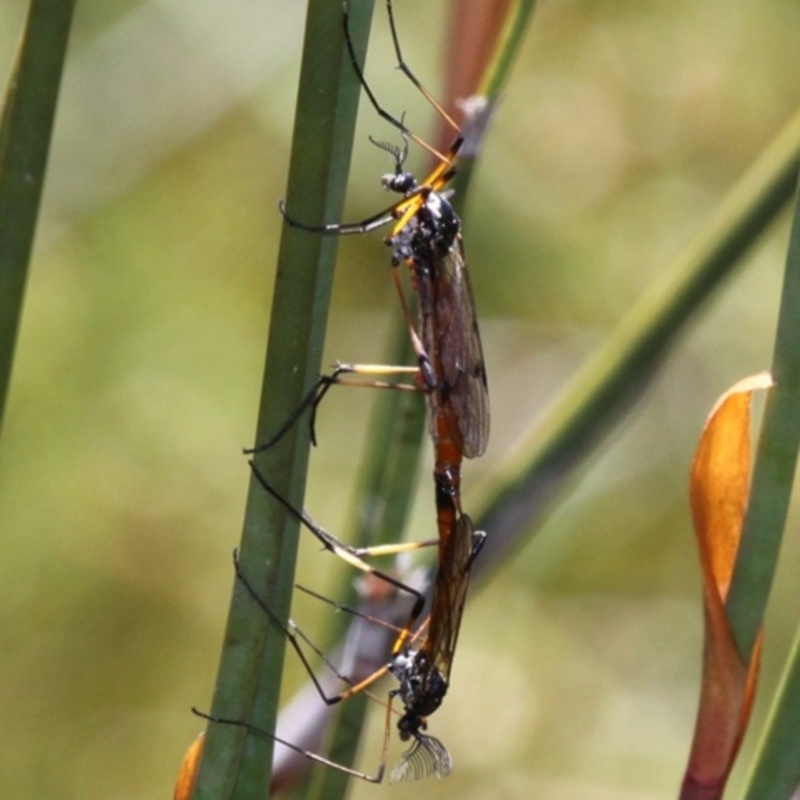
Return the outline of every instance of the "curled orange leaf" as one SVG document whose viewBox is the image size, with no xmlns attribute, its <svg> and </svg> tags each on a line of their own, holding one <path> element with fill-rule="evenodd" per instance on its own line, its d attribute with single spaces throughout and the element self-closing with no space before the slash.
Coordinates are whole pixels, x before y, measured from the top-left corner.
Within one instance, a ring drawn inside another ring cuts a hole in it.
<svg viewBox="0 0 800 800">
<path fill-rule="evenodd" d="M 746 727 L 756 683 L 760 649 L 760 638 L 749 664 L 744 662 L 736 643 L 725 606 L 728 590 L 738 551 L 742 527 L 749 497 L 751 446 L 750 415 L 752 392 L 772 386 L 769 373 L 761 373 L 739 382 L 721 397 L 708 418 L 692 464 L 690 486 L 691 508 L 698 542 L 703 580 L 705 630 L 701 694 L 692 748 L 680 796 L 681 800 L 716 800 L 721 797 Z"/>
<path fill-rule="evenodd" d="M 204 740 L 204 735 L 201 733 L 192 743 L 189 747 L 184 757 L 180 768 L 173 795 L 173 800 L 189 800 L 193 791 L 199 765 L 203 750 Z"/>
</svg>

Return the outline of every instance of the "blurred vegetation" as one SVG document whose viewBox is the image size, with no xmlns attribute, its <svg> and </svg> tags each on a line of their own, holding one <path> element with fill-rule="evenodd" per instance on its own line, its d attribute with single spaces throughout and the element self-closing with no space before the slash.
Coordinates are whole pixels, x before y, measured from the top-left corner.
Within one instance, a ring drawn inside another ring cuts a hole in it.
<svg viewBox="0 0 800 800">
<path fill-rule="evenodd" d="M 249 471 L 239 449 L 252 441 L 280 219 L 275 204 L 284 193 L 303 18 L 302 4 L 231 3 L 202 9 L 177 2 L 79 3 L 66 70 L 0 454 L 1 611 L 3 710 L 1 789 L 13 798 L 169 797 L 182 751 L 201 727 L 187 709 L 204 703 L 213 683 L 232 578 L 229 554 L 239 535 Z M 647 0 L 630 7 L 578 2 L 541 5 L 477 168 L 467 214 L 467 243 L 492 389 L 493 431 L 488 456 L 467 468 L 464 491 L 470 511 L 490 492 L 492 473 L 583 361 L 706 218 L 800 103 L 794 66 L 800 6 L 746 0 L 661 3 Z M 594 460 L 540 535 L 474 596 L 461 635 L 452 688 L 435 730 L 453 752 L 457 768 L 446 784 L 426 783 L 427 796 L 673 798 L 686 760 L 697 699 L 701 633 L 699 573 L 687 505 L 688 466 L 705 413 L 723 388 L 770 363 L 787 234 L 782 221 L 680 340 L 637 413 Z M 325 359 L 375 360 L 394 293 L 372 239 L 343 241 Z M 347 518 L 369 392 L 328 402 L 319 420 L 322 445 L 313 456 L 307 506 L 332 531 Z M 759 729 L 795 624 L 797 537 L 788 537 L 768 617 L 763 682 L 751 729 Z M 361 218 L 386 201 L 376 182 L 387 160 L 365 137 L 386 135 L 383 125 L 363 107 L 346 218 Z M 435 88 L 443 9 L 397 2 L 408 61 Z M 432 117 L 386 61 L 389 34 L 378 16 L 368 63 L 371 81 L 422 131 Z M 25 4 L 0 4 L 0 78 L 6 83 Z M 302 580 L 323 592 L 337 566 L 305 541 Z M 412 515 L 415 530 L 430 530 L 432 501 L 426 468 Z M 297 602 L 295 614 L 312 635 L 326 625 L 312 603 Z M 355 786 L 354 797 L 410 790 Z M 366 769 L 377 760 L 376 735 L 363 748 Z M 291 659 L 287 691 L 304 677 Z M 756 737 L 749 738 L 741 759 L 746 765 Z"/>
</svg>

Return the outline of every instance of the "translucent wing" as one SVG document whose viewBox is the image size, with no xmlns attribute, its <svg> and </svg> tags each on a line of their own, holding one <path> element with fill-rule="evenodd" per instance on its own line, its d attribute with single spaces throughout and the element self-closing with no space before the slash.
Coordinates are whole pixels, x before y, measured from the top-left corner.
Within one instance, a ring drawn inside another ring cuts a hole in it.
<svg viewBox="0 0 800 800">
<path fill-rule="evenodd" d="M 485 451 L 489 433 L 489 402 L 486 371 L 477 320 L 473 293 L 465 261 L 462 240 L 460 233 L 443 256 L 432 259 L 429 275 L 419 282 L 422 340 L 429 355 L 441 386 L 431 397 L 433 402 L 451 404 L 451 437 L 463 455 L 468 458 L 478 457 Z"/>
<path fill-rule="evenodd" d="M 432 736 L 424 734 L 418 732 L 415 736 L 412 746 L 404 753 L 401 762 L 391 771 L 390 782 L 405 782 L 414 781 L 434 774 L 439 780 L 449 775 L 452 770 L 452 759 L 449 753 L 441 741 Z"/>
<path fill-rule="evenodd" d="M 452 533 L 442 543 L 437 574 L 434 585 L 428 634 L 422 649 L 427 652 L 430 662 L 444 678 L 448 679 L 457 642 L 468 587 L 471 564 L 485 536 L 482 532 L 475 533 L 470 517 L 461 514 L 456 521 Z"/>
<path fill-rule="evenodd" d="M 474 297 L 464 255 L 462 238 L 459 234 L 443 264 L 441 285 L 444 293 L 439 301 L 439 306 L 449 291 L 448 304 L 452 307 L 453 333 L 452 340 L 440 350 L 444 381 L 450 392 L 450 400 L 455 408 L 461 431 L 464 456 L 470 458 L 482 455 L 486 448 L 489 432 L 489 401 L 486 370 L 477 320 Z"/>
</svg>

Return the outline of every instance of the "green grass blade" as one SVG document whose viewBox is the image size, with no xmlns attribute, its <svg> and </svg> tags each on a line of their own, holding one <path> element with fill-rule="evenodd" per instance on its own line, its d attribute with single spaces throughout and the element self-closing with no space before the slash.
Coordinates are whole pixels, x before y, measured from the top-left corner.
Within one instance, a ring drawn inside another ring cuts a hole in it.
<svg viewBox="0 0 800 800">
<path fill-rule="evenodd" d="M 475 94 L 485 100 L 486 106 L 473 120 L 467 119 L 465 127 L 466 139 L 460 155 L 458 172 L 450 184 L 455 194 L 455 203 L 459 211 L 464 205 L 464 201 L 484 136 L 491 123 L 495 107 L 509 78 L 512 66 L 519 53 L 526 32 L 536 5 L 536 0 L 516 0 L 508 10 L 505 21 L 498 37 L 492 56 L 487 65 Z"/>
<path fill-rule="evenodd" d="M 565 389 L 558 401 L 519 447 L 516 454 L 498 474 L 497 493 L 479 520 L 480 526 L 491 533 L 475 571 L 480 572 L 526 529 L 542 521 L 556 496 L 611 427 L 642 394 L 652 376 L 685 325 L 728 276 L 793 195 L 800 158 L 800 114 L 795 115 L 729 193 L 711 219 L 678 258 L 664 270 L 664 280 L 644 295 Z"/>
<path fill-rule="evenodd" d="M 317 221 L 340 218 L 345 190 L 359 93 L 344 43 L 340 4 L 314 0 L 309 4 L 287 196 L 287 208 L 298 219 Z M 337 244 L 336 237 L 319 237 L 284 226 L 278 262 L 256 441 L 266 440 L 280 426 L 318 376 Z M 247 721 L 266 732 L 274 729 L 285 641 L 282 633 L 269 624 L 262 610 L 235 584 L 211 711 L 212 715 Z M 241 568 L 275 613 L 287 617 L 292 588 L 299 525 L 251 478 L 241 542 Z M 211 724 L 208 728 L 205 752 L 193 798 L 262 798 L 267 794 L 273 742 L 245 734 L 239 727 Z M 282 439 L 279 445 L 255 457 L 260 471 L 281 495 L 301 507 L 308 459 L 308 429 L 300 424 Z M 351 3 L 352 32 L 357 48 L 365 48 L 371 2 Z"/>
<path fill-rule="evenodd" d="M 756 754 L 746 790 L 743 796 L 744 800 L 788 800 L 800 786 L 800 732 L 800 633 L 797 634 L 782 680 L 775 697 L 766 726 L 765 734 Z"/>
<path fill-rule="evenodd" d="M 753 473 L 750 496 L 739 553 L 726 606 L 730 615 L 732 627 L 744 659 L 748 661 L 763 620 L 776 566 L 790 498 L 800 440 L 800 202 L 796 202 L 781 300 L 772 370 L 776 385 L 769 391 Z"/>
<path fill-rule="evenodd" d="M 796 197 L 780 308 L 772 370 L 776 384 L 770 391 L 764 415 L 741 542 L 727 604 L 732 627 L 744 659 L 748 662 L 763 622 L 776 569 L 793 486 L 800 436 L 800 197 Z M 786 667 L 782 683 L 775 698 L 762 743 L 757 753 L 745 797 L 762 800 L 785 800 L 796 790 L 800 782 L 800 641 L 798 636 Z"/>
<path fill-rule="evenodd" d="M 522 44 L 529 23 L 536 5 L 536 0 L 516 0 L 508 14 L 503 30 L 498 40 L 494 55 L 478 89 L 478 93 L 487 97 L 491 102 L 497 99 L 505 86 L 512 66 Z"/>
<path fill-rule="evenodd" d="M 23 302 L 29 262 L 44 182 L 50 141 L 74 7 L 74 0 L 32 0 L 4 103 L 0 128 L 0 429 L 3 420 Z"/>
</svg>

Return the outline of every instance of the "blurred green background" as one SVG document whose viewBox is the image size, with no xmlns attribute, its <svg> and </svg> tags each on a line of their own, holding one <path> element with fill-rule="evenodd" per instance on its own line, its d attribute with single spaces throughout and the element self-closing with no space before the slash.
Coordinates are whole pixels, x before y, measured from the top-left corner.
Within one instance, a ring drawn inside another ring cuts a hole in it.
<svg viewBox="0 0 800 800">
<path fill-rule="evenodd" d="M 0 456 L 0 682 L 2 697 L 0 795 L 15 798 L 169 798 L 182 753 L 201 726 L 188 707 L 209 705 L 231 582 L 230 551 L 238 541 L 248 470 L 240 448 L 251 443 L 258 397 L 287 163 L 304 16 L 303 3 L 272 0 L 196 4 L 183 0 L 105 3 L 80 3 L 66 70 Z M 467 246 L 491 381 L 493 428 L 489 453 L 465 469 L 465 506 L 475 514 L 492 492 L 494 471 L 585 359 L 709 216 L 723 195 L 798 106 L 797 53 L 800 4 L 751 0 L 602 3 L 541 3 L 481 158 L 466 213 Z M 475 592 L 464 621 L 449 699 L 431 725 L 455 755 L 455 773 L 443 784 L 355 787 L 354 798 L 378 795 L 652 800 L 674 797 L 685 765 L 697 701 L 702 626 L 698 571 L 687 505 L 688 466 L 701 425 L 716 396 L 739 377 L 769 366 L 787 234 L 784 218 L 680 340 L 642 403 L 592 462 L 538 535 Z M 388 255 L 375 236 L 343 240 L 325 360 L 379 361 L 388 312 L 396 302 L 388 276 Z M 345 538 L 370 392 L 329 399 L 320 418 L 321 447 L 313 454 L 307 506 L 316 518 Z M 793 515 L 770 610 L 762 689 L 751 729 L 760 726 L 797 618 L 797 513 Z M 407 61 L 436 90 L 446 5 L 396 1 Z M 393 136 L 365 105 L 357 134 L 347 219 L 360 219 L 386 203 L 376 178 L 391 165 L 366 138 Z M 367 66 L 373 88 L 418 131 L 432 130 L 431 112 L 394 69 L 380 3 Z M 26 3 L 0 3 L 0 75 L 5 86 Z M 300 570 L 303 582 L 325 592 L 338 565 L 306 541 Z M 412 529 L 425 539 L 434 524 L 428 464 L 422 467 Z M 378 762 L 380 711 L 362 753 L 365 770 Z M 303 625 L 320 634 L 314 605 L 302 604 Z M 301 669 L 290 659 L 286 691 L 302 682 Z M 427 157 L 415 152 L 412 167 L 422 171 Z"/>
</svg>

